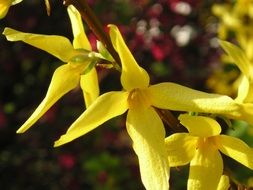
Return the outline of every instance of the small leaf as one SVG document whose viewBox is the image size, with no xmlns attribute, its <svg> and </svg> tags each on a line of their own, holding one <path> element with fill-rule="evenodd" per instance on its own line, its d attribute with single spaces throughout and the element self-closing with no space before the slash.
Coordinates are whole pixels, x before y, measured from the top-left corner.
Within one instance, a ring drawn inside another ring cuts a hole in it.
<svg viewBox="0 0 253 190">
<path fill-rule="evenodd" d="M 109 52 L 105 47 L 100 41 L 97 41 L 97 48 L 99 52 L 102 56 L 103 58 L 111 62 L 114 62 L 114 60 L 112 56 L 111 56 Z"/>
</svg>

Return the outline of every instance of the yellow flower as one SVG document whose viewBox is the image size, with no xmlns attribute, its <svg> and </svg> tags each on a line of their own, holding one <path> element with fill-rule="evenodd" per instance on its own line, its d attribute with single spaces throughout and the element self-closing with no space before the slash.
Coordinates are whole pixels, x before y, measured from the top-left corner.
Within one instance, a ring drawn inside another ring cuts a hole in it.
<svg viewBox="0 0 253 190">
<path fill-rule="evenodd" d="M 10 7 L 11 6 L 21 2 L 23 0 L 0 0 L 0 19 L 4 18 L 6 15 Z"/>
<path fill-rule="evenodd" d="M 228 71 L 223 68 L 220 69 L 216 69 L 212 75 L 208 78 L 206 83 L 209 89 L 212 89 L 212 91 L 220 94 L 224 94 L 234 98 L 237 92 L 238 86 L 237 78 L 239 74 L 237 70 L 228 70 Z"/>
<path fill-rule="evenodd" d="M 219 37 L 222 39 L 226 39 L 229 32 L 231 31 L 235 33 L 236 37 L 241 36 L 240 39 L 243 35 L 245 37 L 243 38 L 248 38 L 249 35 L 252 35 L 252 26 L 253 12 L 252 14 L 253 8 L 253 1 L 245 0 L 238 0 L 240 1 L 236 1 L 234 5 L 228 4 L 229 3 L 223 4 L 215 4 L 212 8 L 213 13 L 217 16 L 218 16 L 220 20 L 218 33 L 219 31 Z"/>
<path fill-rule="evenodd" d="M 122 114 L 128 110 L 126 122 L 127 130 L 133 142 L 133 147 L 139 159 L 140 170 L 143 183 L 147 189 L 168 189 L 168 179 L 169 173 L 168 164 L 165 158 L 165 147 L 164 143 L 165 133 L 163 124 L 154 108 L 168 109 L 182 111 L 191 111 L 223 114 L 230 117 L 235 118 L 247 119 L 252 121 L 251 113 L 247 113 L 245 110 L 248 106 L 236 103 L 234 100 L 227 96 L 206 93 L 195 90 L 176 84 L 167 82 L 154 85 L 149 85 L 149 77 L 146 71 L 138 65 L 125 43 L 117 27 L 110 24 L 110 36 L 115 49 L 119 54 L 122 64 L 121 84 L 125 90 L 119 91 L 114 91 L 106 93 L 97 98 L 91 106 L 71 125 L 66 134 L 62 136 L 59 140 L 55 142 L 55 147 L 69 142 L 89 132 L 108 120 L 114 117 Z M 245 112 L 242 115 L 241 111 Z"/>
<path fill-rule="evenodd" d="M 220 39 L 220 43 L 222 47 L 226 52 L 232 59 L 234 62 L 239 68 L 242 73 L 241 81 L 239 85 L 237 98 L 236 99 L 237 102 L 244 103 L 252 103 L 253 101 L 253 66 L 244 51 L 238 47 L 226 41 L 221 41 Z"/>
<path fill-rule="evenodd" d="M 5 28 L 3 33 L 9 41 L 22 41 L 47 52 L 53 55 L 58 58 L 62 61 L 67 63 L 57 68 L 53 75 L 53 76 L 46 95 L 44 99 L 26 122 L 18 129 L 17 133 L 23 133 L 33 125 L 53 104 L 65 94 L 76 87 L 80 83 L 82 90 L 83 90 L 86 106 L 88 106 L 95 100 L 99 93 L 98 83 L 96 70 L 94 68 L 88 73 L 82 76 L 82 74 L 90 63 L 90 59 L 82 58 L 82 55 L 86 53 L 86 50 L 90 51 L 91 47 L 87 38 L 84 32 L 82 23 L 80 15 L 77 11 L 73 6 L 68 6 L 68 13 L 71 20 L 72 27 L 74 36 L 73 46 L 67 38 L 61 36 L 51 35 L 43 35 L 19 32 L 10 28 Z M 81 48 L 84 51 L 77 50 Z"/>
<path fill-rule="evenodd" d="M 220 135 L 221 129 L 220 125 L 215 120 L 211 118 L 200 116 L 192 116 L 185 114 L 179 116 L 180 123 L 185 126 L 190 133 L 176 133 L 170 136 L 165 139 L 166 147 L 168 154 L 169 165 L 174 167 L 184 165 L 190 163 L 190 169 L 188 181 L 188 190 L 205 190 L 228 189 L 228 181 L 224 180 L 224 175 L 222 178 L 223 168 L 223 163 L 221 155 L 219 151 L 239 162 L 249 168 L 253 170 L 253 152 L 252 148 L 248 147 L 244 142 L 239 139 L 225 135 Z"/>
</svg>

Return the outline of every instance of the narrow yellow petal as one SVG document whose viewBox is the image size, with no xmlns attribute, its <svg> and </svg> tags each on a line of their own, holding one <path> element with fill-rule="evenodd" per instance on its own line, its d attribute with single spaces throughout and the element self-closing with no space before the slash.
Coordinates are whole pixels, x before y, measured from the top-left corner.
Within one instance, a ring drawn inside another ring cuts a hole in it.
<svg viewBox="0 0 253 190">
<path fill-rule="evenodd" d="M 195 154 L 197 144 L 198 137 L 195 137 L 191 136 L 187 133 L 177 133 L 170 136 L 165 139 L 166 149 L 168 156 L 170 166 L 173 167 L 185 165 L 189 163 L 191 161 Z"/>
<path fill-rule="evenodd" d="M 229 179 L 229 177 L 225 175 L 222 175 L 219 182 L 217 190 L 228 190 L 230 186 Z"/>
<path fill-rule="evenodd" d="M 235 63 L 239 68 L 244 75 L 248 77 L 252 74 L 252 67 L 250 62 L 246 55 L 243 51 L 243 50 L 233 44 L 229 42 L 220 40 L 219 42 L 224 50 L 225 50 L 228 55 L 232 58 Z"/>
<path fill-rule="evenodd" d="M 213 9 L 211 9 L 213 13 L 213 14 L 219 17 L 221 17 L 228 11 L 228 7 L 226 6 L 221 5 L 217 4 L 214 4 L 211 8 Z"/>
<path fill-rule="evenodd" d="M 207 113 L 211 113 L 222 114 L 231 118 L 244 120 L 253 123 L 253 113 L 252 109 L 253 105 L 251 104 L 242 104 L 238 103 L 230 97 L 223 95 L 208 93 L 203 92 L 186 87 L 174 83 L 167 82 L 153 85 L 148 88 L 150 100 L 152 105 L 159 108 L 164 109 L 168 109 L 178 111 L 190 111 Z"/>
<path fill-rule="evenodd" d="M 147 107 L 144 109 L 129 109 L 127 117 L 127 130 L 133 142 L 133 146 L 134 150 L 138 157 L 139 163 L 142 182 L 147 190 L 168 190 L 169 188 L 168 179 L 169 181 L 169 168 L 168 161 L 166 153 L 164 140 L 165 136 L 165 132 L 163 124 L 161 120 L 155 111 L 152 107 Z"/>
<path fill-rule="evenodd" d="M 250 84 L 248 78 L 244 75 L 243 74 L 242 79 L 238 88 L 238 94 L 235 100 L 236 100 L 236 101 L 241 103 L 246 102 L 247 98 L 248 94 L 249 96 Z"/>
<path fill-rule="evenodd" d="M 72 29 L 74 37 L 73 45 L 75 49 L 79 49 L 80 48 L 88 50 L 91 50 L 91 46 L 87 37 L 84 31 L 83 23 L 79 12 L 78 12 L 74 6 L 70 5 L 67 9 L 68 10 L 68 14 L 71 21 Z"/>
<path fill-rule="evenodd" d="M 12 1 L 13 0 L 1 0 L 0 3 L 0 19 L 4 18 L 6 15 L 11 5 Z"/>
<path fill-rule="evenodd" d="M 123 114 L 128 108 L 128 104 L 127 100 L 128 96 L 128 93 L 123 91 L 118 91 L 120 92 L 109 92 L 98 97 L 95 102 L 93 102 L 79 118 L 71 125 L 66 134 L 61 136 L 60 139 L 55 142 L 54 146 L 56 147 L 67 143 L 83 135 L 84 135 L 105 122 L 110 119 L 119 115 Z"/>
<path fill-rule="evenodd" d="M 222 175 L 223 169 L 223 162 L 221 156 L 219 152 L 210 142 L 206 142 L 204 145 L 199 147 L 196 151 L 196 153 L 190 165 L 190 169 L 188 183 L 188 190 L 216 190 L 218 187 L 219 182 Z"/>
<path fill-rule="evenodd" d="M 121 81 L 123 88 L 129 91 L 135 88 L 143 88 L 148 87 L 149 83 L 149 78 L 148 74 L 143 68 L 139 66 L 128 48 L 125 43 L 118 29 L 115 25 L 109 25 L 110 29 L 110 35 L 112 43 L 115 49 L 118 53 L 120 57 L 121 61 L 122 67 Z"/>
<path fill-rule="evenodd" d="M 47 92 L 46 96 L 27 121 L 18 129 L 17 133 L 22 133 L 24 132 L 32 126 L 53 104 L 65 94 L 76 87 L 78 85 L 80 77 L 79 73 L 74 70 L 69 64 L 65 64 L 56 69 L 56 70 L 53 75 L 52 79 Z"/>
<path fill-rule="evenodd" d="M 233 99 L 227 96 L 215 94 L 207 93 L 196 90 L 178 84 L 167 82 L 163 82 L 165 83 L 160 83 L 149 87 L 148 90 L 150 92 L 150 96 L 153 106 L 164 109 L 169 109 L 177 111 L 194 111 L 198 112 L 217 113 L 226 113 L 228 114 L 234 111 L 238 110 L 238 106 Z"/>
<path fill-rule="evenodd" d="M 67 9 L 68 10 L 68 14 L 71 21 L 72 29 L 74 37 L 73 45 L 75 49 L 83 49 L 90 50 L 92 49 L 88 39 L 85 33 L 82 20 L 80 14 L 74 6 L 70 5 Z M 90 72 L 86 74 L 81 76 L 81 80 L 80 82 L 81 88 L 82 88 L 86 106 L 87 108 L 99 95 L 99 89 L 97 73 L 95 68 L 93 68 Z"/>
<path fill-rule="evenodd" d="M 202 116 L 193 116 L 186 114 L 181 114 L 178 119 L 179 119 L 181 124 L 187 128 L 190 134 L 190 135 L 194 136 L 203 137 L 207 137 L 219 135 L 221 131 L 221 128 L 218 122 L 215 120 L 211 118 Z"/>
<path fill-rule="evenodd" d="M 253 149 L 251 148 L 245 143 L 241 140 L 235 137 L 223 135 L 222 135 L 218 138 L 216 138 L 216 141 L 220 151 L 228 156 L 242 164 L 251 169 L 253 169 Z"/>
<path fill-rule="evenodd" d="M 22 32 L 9 28 L 5 28 L 3 33 L 9 41 L 22 41 L 28 44 L 45 51 L 58 58 L 64 62 L 68 62 L 76 53 L 70 42 L 67 38 L 61 36 L 53 35 L 46 35 L 27 33 Z"/>
<path fill-rule="evenodd" d="M 225 26 L 227 26 L 227 28 L 231 30 L 232 29 L 236 30 L 237 31 L 240 27 L 242 30 L 241 25 L 242 27 L 241 23 L 243 23 L 240 21 L 242 20 L 236 17 L 232 14 L 230 12 L 226 12 L 223 17 L 222 20 Z"/>
<path fill-rule="evenodd" d="M 15 5 L 23 1 L 24 0 L 12 0 L 12 3 L 10 4 Z"/>
<path fill-rule="evenodd" d="M 82 89 L 85 101 L 86 107 L 86 108 L 90 106 L 95 100 L 99 95 L 99 89 L 98 78 L 97 73 L 95 68 L 94 68 L 86 74 L 81 76 L 80 84 Z"/>
<path fill-rule="evenodd" d="M 250 82 L 248 78 L 244 75 L 243 75 L 239 85 L 238 92 L 238 94 L 235 100 L 238 102 L 243 103 L 253 103 L 253 86 Z"/>
</svg>

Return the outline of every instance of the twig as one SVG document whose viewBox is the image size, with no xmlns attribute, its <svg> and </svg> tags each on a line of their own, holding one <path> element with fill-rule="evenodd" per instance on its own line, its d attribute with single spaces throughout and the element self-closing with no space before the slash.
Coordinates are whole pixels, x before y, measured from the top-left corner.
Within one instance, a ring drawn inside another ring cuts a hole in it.
<svg viewBox="0 0 253 190">
<path fill-rule="evenodd" d="M 179 121 L 171 112 L 172 111 L 160 109 L 156 109 L 156 111 L 164 122 L 174 131 L 172 132 L 187 132 L 186 128 L 181 125 Z"/>
</svg>

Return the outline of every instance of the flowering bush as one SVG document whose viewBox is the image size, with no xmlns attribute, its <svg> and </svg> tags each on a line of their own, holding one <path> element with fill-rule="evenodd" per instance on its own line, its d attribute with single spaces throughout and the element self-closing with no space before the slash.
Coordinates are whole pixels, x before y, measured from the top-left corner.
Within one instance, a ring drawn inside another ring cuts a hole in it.
<svg viewBox="0 0 253 190">
<path fill-rule="evenodd" d="M 17 131 L 17 133 L 24 133 L 41 119 L 48 120 L 44 124 L 51 125 L 57 120 L 57 126 L 66 125 L 68 117 L 75 121 L 68 128 L 58 129 L 61 133 L 48 139 L 41 135 L 33 135 L 32 148 L 37 149 L 39 141 L 57 139 L 54 144 L 55 148 L 69 142 L 76 143 L 74 147 L 67 145 L 60 149 L 49 149 L 57 164 L 48 163 L 35 165 L 34 172 L 38 174 L 43 170 L 58 173 L 62 171 L 68 173 L 60 178 L 60 183 L 55 179 L 49 179 L 41 186 L 36 182 L 36 187 L 76 189 L 84 188 L 99 189 L 138 189 L 142 187 L 133 183 L 124 183 L 129 177 L 128 169 L 116 169 L 122 166 L 122 162 L 133 164 L 133 155 L 122 161 L 111 154 L 101 152 L 100 157 L 93 157 L 100 148 L 85 150 L 88 144 L 84 144 L 83 135 L 87 135 L 87 142 L 92 141 L 92 135 L 86 134 L 101 125 L 111 125 L 115 128 L 116 132 L 101 131 L 98 135 L 107 150 L 112 145 L 118 151 L 131 143 L 138 160 L 138 168 L 132 171 L 139 170 L 140 179 L 146 190 L 180 188 L 181 182 L 174 184 L 178 179 L 170 175 L 172 168 L 190 163 L 189 176 L 187 182 L 187 189 L 226 189 L 245 186 L 235 179 L 229 168 L 223 166 L 228 162 L 227 158 L 222 159 L 221 154 L 226 155 L 247 167 L 249 171 L 253 169 L 253 149 L 237 137 L 230 136 L 228 132 L 232 126 L 236 132 L 237 126 L 231 122 L 243 121 L 249 131 L 253 122 L 253 111 L 251 81 L 252 74 L 251 59 L 251 41 L 247 42 L 248 33 L 251 29 L 250 25 L 242 25 L 234 17 L 245 15 L 251 17 L 250 2 L 247 10 L 242 8 L 242 1 L 236 2 L 232 13 L 228 12 L 226 7 L 215 5 L 213 9 L 223 22 L 220 28 L 220 35 L 222 39 L 226 38 L 226 29 L 230 27 L 234 30 L 241 48 L 227 41 L 218 40 L 214 38 L 210 41 L 211 46 L 206 46 L 203 29 L 197 27 L 195 23 L 188 24 L 187 16 L 195 22 L 198 15 L 194 8 L 205 8 L 205 4 L 196 1 L 159 1 L 150 6 L 146 1 L 133 2 L 120 10 L 120 17 L 131 18 L 137 10 L 143 9 L 144 15 L 142 19 L 137 18 L 127 21 L 133 25 L 127 26 L 122 24 L 114 17 L 116 13 L 106 14 L 101 10 L 101 18 L 96 16 L 90 6 L 96 7 L 96 2 L 83 0 L 67 0 L 63 2 L 67 8 L 66 15 L 69 19 L 73 35 L 73 41 L 64 35 L 40 34 L 19 31 L 10 27 L 4 27 L 3 34 L 7 40 L 13 42 L 20 41 L 49 53 L 58 59 L 50 62 L 62 62 L 54 64 L 55 69 L 45 97 L 31 115 Z M 209 53 L 219 43 L 227 54 L 227 58 L 236 65 L 241 73 L 236 88 L 237 95 L 233 98 L 228 95 L 210 93 L 197 90 L 175 83 L 177 79 L 181 78 L 178 73 L 192 73 L 185 76 L 187 80 L 192 79 L 192 86 L 201 87 L 205 83 L 195 82 L 204 76 L 193 76 L 196 69 L 200 73 L 207 71 L 198 66 L 208 59 Z M 67 100 L 75 107 L 62 109 L 62 106 L 52 106 L 66 94 L 72 94 Z M 0 8 L 1 18 L 5 17 L 10 6 L 21 1 L 2 1 Z M 9 103 L 4 106 L 1 123 L 6 126 L 5 114 L 14 114 L 15 104 Z M 81 88 L 84 103 L 73 103 Z M 50 2 L 45 0 L 47 14 L 55 13 Z M 22 86 L 15 86 L 15 90 L 17 97 L 25 93 Z M 1 157 L 5 162 L 11 157 L 9 151 L 5 151 Z M 95 172 L 96 178 L 85 174 L 85 180 L 78 180 L 84 175 L 83 172 Z M 30 71 L 29 64 L 25 61 L 23 65 L 26 76 Z M 41 129 L 43 134 L 55 133 L 55 129 Z M 47 156 L 46 150 L 38 152 L 39 158 Z M 102 25 L 100 21 L 110 23 L 114 21 L 118 23 L 119 27 L 113 24 Z M 198 45 L 206 47 L 195 52 L 193 48 Z M 59 19 L 64 27 L 67 23 L 63 18 Z M 192 68 L 194 60 L 198 60 L 196 68 Z M 75 173 L 75 167 L 82 167 L 81 171 Z M 117 117 L 126 113 L 126 119 Z M 120 1 L 113 6 L 123 6 Z M 46 69 L 51 67 L 43 64 L 42 68 Z M 28 187 L 21 181 L 20 187 Z M 84 27 L 83 20 L 87 25 L 90 31 Z M 35 93 L 31 87 L 28 94 Z M 32 79 L 39 82 L 40 76 Z M 124 125 L 129 138 L 125 136 Z M 174 73 L 170 73 L 171 68 L 175 68 Z M 31 151 L 27 151 L 26 155 L 31 155 Z M 130 9 L 135 4 L 136 10 Z M 29 78 L 25 79 L 29 82 L 33 80 Z M 119 137 L 122 132 L 124 137 Z M 30 134 L 25 139 L 30 139 Z M 249 181 L 246 186 L 251 186 Z M 14 161 L 18 167 L 18 161 Z M 170 127 L 167 131 L 165 126 Z M 132 52 L 136 55 L 138 62 Z M 119 131 L 118 126 L 122 126 Z"/>
</svg>

